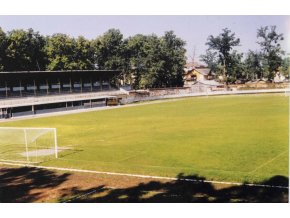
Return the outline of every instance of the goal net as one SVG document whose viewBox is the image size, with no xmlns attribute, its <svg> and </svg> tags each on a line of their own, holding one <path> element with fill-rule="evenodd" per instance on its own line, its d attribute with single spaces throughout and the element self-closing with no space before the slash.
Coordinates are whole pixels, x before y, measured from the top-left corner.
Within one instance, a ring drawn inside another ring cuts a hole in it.
<svg viewBox="0 0 290 218">
<path fill-rule="evenodd" d="M 58 151 L 56 129 L 54 128 L 27 128 L 5 127 L 0 127 L 0 161 L 18 162 L 35 163 L 44 161 L 49 159 L 58 157 Z"/>
</svg>

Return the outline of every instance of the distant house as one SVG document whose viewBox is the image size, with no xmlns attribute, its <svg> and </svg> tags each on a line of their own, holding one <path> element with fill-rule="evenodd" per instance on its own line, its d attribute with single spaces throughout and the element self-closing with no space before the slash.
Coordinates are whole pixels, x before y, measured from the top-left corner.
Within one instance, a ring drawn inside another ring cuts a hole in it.
<svg viewBox="0 0 290 218">
<path fill-rule="evenodd" d="M 187 65 L 184 69 L 184 74 L 183 78 L 184 80 L 184 86 L 187 87 L 191 87 L 192 91 L 199 92 L 210 90 L 210 91 L 219 90 L 224 88 L 224 85 L 219 83 L 218 82 L 214 80 L 215 76 L 215 73 L 209 68 L 207 68 L 203 66 L 197 66 Z"/>
<path fill-rule="evenodd" d="M 187 85 L 191 85 L 196 83 L 197 81 L 212 80 L 214 79 L 215 73 L 213 72 L 208 68 L 198 68 L 193 67 L 189 68 L 185 68 L 184 71 L 184 84 Z"/>
<path fill-rule="evenodd" d="M 284 82 L 285 78 L 286 80 L 285 76 L 283 76 L 280 72 L 276 72 L 274 79 L 274 83 L 280 83 Z"/>
</svg>

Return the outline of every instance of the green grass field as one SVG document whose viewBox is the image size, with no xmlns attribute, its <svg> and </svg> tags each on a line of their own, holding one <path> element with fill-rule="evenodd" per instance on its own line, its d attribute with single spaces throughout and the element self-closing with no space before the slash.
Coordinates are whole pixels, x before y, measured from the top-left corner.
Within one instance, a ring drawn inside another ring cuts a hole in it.
<svg viewBox="0 0 290 218">
<path fill-rule="evenodd" d="M 188 98 L 174 101 L 108 110 L 33 119 L 2 123 L 0 126 L 27 127 L 57 127 L 59 146 L 73 147 L 76 152 L 60 153 L 60 159 L 52 159 L 41 164 L 46 166 L 67 167 L 72 168 L 115 172 L 174 177 L 181 173 L 188 175 L 196 174 L 210 180 L 245 182 L 260 182 L 276 175 L 288 176 L 289 150 L 288 142 L 289 132 L 288 122 L 289 118 L 289 99 L 281 94 L 263 95 L 203 97 Z"/>
</svg>

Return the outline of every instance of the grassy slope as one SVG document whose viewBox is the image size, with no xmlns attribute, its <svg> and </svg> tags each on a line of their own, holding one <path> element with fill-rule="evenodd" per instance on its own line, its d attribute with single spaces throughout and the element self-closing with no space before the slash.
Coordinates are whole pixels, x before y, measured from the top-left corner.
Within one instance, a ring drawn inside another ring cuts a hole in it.
<svg viewBox="0 0 290 218">
<path fill-rule="evenodd" d="M 251 96 L 237 96 L 189 98 L 179 101 L 110 110 L 34 119 L 5 123 L 0 126 L 13 126 L 56 127 L 58 131 L 59 142 L 60 146 L 72 146 L 83 151 L 64 156 L 59 159 L 44 163 L 46 165 L 107 171 L 133 173 L 166 176 L 175 176 L 180 173 L 191 174 L 198 174 L 210 179 L 229 181 L 239 181 L 258 182 L 276 175 L 283 175 L 288 177 L 288 158 L 289 154 L 288 141 L 288 98 L 281 95 L 255 95 Z"/>
</svg>

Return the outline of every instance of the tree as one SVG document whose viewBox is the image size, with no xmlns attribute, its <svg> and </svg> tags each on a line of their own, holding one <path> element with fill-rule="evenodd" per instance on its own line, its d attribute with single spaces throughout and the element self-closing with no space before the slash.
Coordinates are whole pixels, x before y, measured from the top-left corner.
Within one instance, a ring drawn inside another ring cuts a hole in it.
<svg viewBox="0 0 290 218">
<path fill-rule="evenodd" d="M 101 36 L 94 40 L 93 44 L 95 49 L 95 60 L 97 64 L 99 69 L 103 70 L 108 69 L 113 70 L 122 69 L 124 64 L 123 53 L 123 36 L 120 31 L 121 30 L 115 29 L 110 29 Z"/>
<path fill-rule="evenodd" d="M 142 85 L 148 88 L 153 88 L 164 87 L 166 82 L 165 80 L 170 78 L 170 75 L 168 75 L 162 78 L 162 74 L 166 74 L 167 73 L 163 71 L 165 66 L 164 65 L 165 61 L 166 61 L 164 57 L 164 42 L 162 42 L 162 37 L 157 37 L 156 35 L 152 35 L 148 37 L 148 41 L 146 45 L 147 55 L 147 57 L 145 57 L 146 63 L 145 68 L 145 72 L 147 72 L 143 77 L 142 81 Z"/>
<path fill-rule="evenodd" d="M 248 80 L 259 79 L 257 78 L 262 79 L 263 76 L 262 55 L 260 52 L 249 50 L 249 52 L 248 52 L 244 62 L 245 62 L 245 66 L 246 78 Z"/>
<path fill-rule="evenodd" d="M 270 26 L 272 27 L 265 26 L 267 27 L 261 27 L 257 32 L 257 38 L 261 40 L 257 42 L 261 47 L 263 56 L 265 60 L 264 63 L 264 67 L 266 71 L 264 75 L 268 77 L 268 79 L 273 79 L 274 75 L 274 74 L 282 64 L 282 56 L 284 52 L 281 47 L 280 42 L 284 39 L 283 34 L 278 34 L 276 31 L 276 26 Z"/>
<path fill-rule="evenodd" d="M 281 71 L 284 75 L 285 76 L 288 78 L 289 78 L 290 72 L 290 57 L 285 57 L 282 62 Z"/>
<path fill-rule="evenodd" d="M 186 50 L 184 47 L 186 43 L 181 39 L 176 36 L 173 31 L 167 31 L 161 39 L 161 45 L 160 47 L 161 51 L 160 68 L 157 72 L 157 80 L 153 86 L 160 87 L 164 87 L 183 86 L 183 69 L 186 62 L 185 57 Z"/>
<path fill-rule="evenodd" d="M 95 69 L 95 65 L 94 67 L 95 61 L 95 56 L 94 58 L 95 52 L 92 42 L 86 39 L 82 36 L 81 36 L 77 38 L 75 44 L 76 42 L 75 49 L 73 59 L 76 64 L 78 69 L 81 70 L 90 70 Z"/>
<path fill-rule="evenodd" d="M 6 34 L 2 29 L 1 27 L 0 30 L 0 71 L 3 71 L 4 69 L 4 67 L 5 63 L 4 63 L 6 55 L 7 42 L 7 38 Z"/>
<path fill-rule="evenodd" d="M 227 79 L 229 76 L 230 71 L 229 73 L 230 59 L 231 61 L 230 51 L 234 48 L 232 47 L 239 46 L 240 44 L 240 39 L 235 37 L 235 33 L 231 33 L 231 30 L 225 28 L 221 34 L 215 37 L 211 35 L 208 37 L 206 45 L 208 45 L 210 50 L 215 50 L 218 52 L 219 58 L 219 62 L 222 64 L 223 68 L 223 76 L 227 83 Z"/>
<path fill-rule="evenodd" d="M 44 70 L 45 68 L 46 60 L 44 48 L 45 46 L 45 38 L 38 33 L 33 31 L 33 29 L 29 29 L 28 31 L 22 30 L 13 30 L 7 34 L 7 45 L 5 54 L 6 56 L 4 63 L 4 69 L 8 71 L 12 71 L 25 70 L 29 71 L 34 70 Z"/>
<path fill-rule="evenodd" d="M 147 87 L 151 87 L 154 82 L 155 73 L 153 67 L 157 60 L 156 60 L 158 52 L 158 48 L 160 41 L 156 35 L 148 35 L 137 34 L 136 36 L 130 37 L 124 41 L 124 48 L 126 55 L 125 60 L 126 58 L 126 66 L 129 78 L 134 78 L 133 85 L 134 88 L 137 89 Z"/>
<path fill-rule="evenodd" d="M 46 50 L 49 61 L 47 68 L 49 70 L 90 70 L 95 69 L 95 60 L 94 54 L 95 56 L 95 51 L 92 42 L 86 39 L 82 36 L 80 36 L 76 39 L 72 38 L 65 34 L 55 34 L 50 37 L 48 37 L 47 42 Z"/>
<path fill-rule="evenodd" d="M 168 87 L 177 86 L 182 86 L 183 82 L 182 75 L 185 62 L 185 50 L 184 48 L 185 42 L 176 36 L 172 31 L 165 32 L 164 36 L 158 37 L 155 35 L 143 35 L 139 34 L 128 38 L 124 43 L 129 59 L 131 74 L 134 78 L 133 88 L 143 88 Z"/>
<path fill-rule="evenodd" d="M 53 34 L 52 36 L 47 38 L 47 43 L 46 50 L 49 62 L 47 66 L 47 70 L 71 70 L 78 69 L 78 68 L 74 60 L 75 51 L 76 47 L 76 43 L 74 39 L 69 37 L 68 35 L 64 34 L 56 33 L 58 34 Z"/>
<path fill-rule="evenodd" d="M 245 70 L 245 66 L 242 60 L 243 56 L 243 53 L 239 53 L 235 50 L 229 55 L 228 66 L 228 81 L 230 82 L 234 82 L 239 79 L 245 79 L 246 76 L 244 72 Z"/>
<path fill-rule="evenodd" d="M 207 49 L 206 52 L 206 54 L 200 56 L 200 61 L 201 61 L 207 64 L 207 67 L 211 69 L 212 71 L 216 72 L 218 69 L 218 53 L 209 49 Z"/>
</svg>

